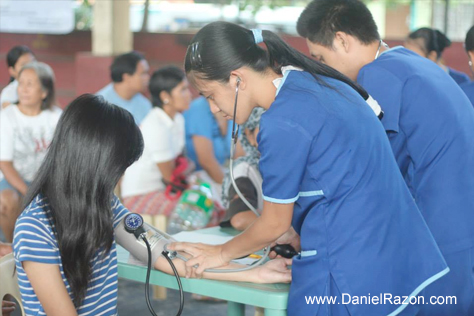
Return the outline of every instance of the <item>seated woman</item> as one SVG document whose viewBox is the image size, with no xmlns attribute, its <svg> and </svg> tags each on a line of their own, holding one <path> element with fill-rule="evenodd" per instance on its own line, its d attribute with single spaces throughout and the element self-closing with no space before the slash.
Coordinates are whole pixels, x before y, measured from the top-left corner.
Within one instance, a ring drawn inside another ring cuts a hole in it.
<svg viewBox="0 0 474 316">
<path fill-rule="evenodd" d="M 168 216 L 178 202 L 165 194 L 166 184 L 171 182 L 173 173 L 177 166 L 182 160 L 178 159 L 184 150 L 185 142 L 185 126 L 184 119 L 181 113 L 190 107 L 191 96 L 187 80 L 183 71 L 175 66 L 166 66 L 154 72 L 149 83 L 149 88 L 152 98 L 153 108 L 140 125 L 144 141 L 144 151 L 142 157 L 132 165 L 126 171 L 121 184 L 121 193 L 125 206 L 133 212 L 152 215 L 163 214 Z"/>
<path fill-rule="evenodd" d="M 213 199 L 218 209 L 222 209 L 223 207 L 221 199 L 222 185 L 225 173 L 224 166 L 230 157 L 230 148 L 232 133 L 232 122 L 225 117 L 219 114 L 215 116 L 210 110 L 208 101 L 204 97 L 200 97 L 192 101 L 189 110 L 184 113 L 186 128 L 186 152 L 189 158 L 195 163 L 196 167 L 195 177 L 210 184 L 213 195 Z M 243 150 L 238 142 L 235 158 L 243 155 Z"/>
<path fill-rule="evenodd" d="M 21 70 L 18 77 L 18 94 L 19 100 L 18 104 L 12 104 L 0 112 L 0 168 L 4 176 L 0 183 L 0 224 L 7 242 L 12 242 L 14 224 L 19 212 L 20 202 L 20 197 L 25 195 L 29 184 L 33 179 L 46 154 L 49 145 L 52 139 L 55 128 L 62 111 L 58 108 L 53 106 L 55 100 L 54 83 L 54 75 L 52 69 L 46 64 L 39 62 L 33 62 L 24 66 Z"/>
<path fill-rule="evenodd" d="M 130 112 L 106 102 L 101 96 L 83 95 L 72 102 L 66 109 L 60 120 L 49 150 L 28 192 L 25 209 L 16 224 L 13 244 L 23 306 L 39 315 L 57 316 L 84 315 L 117 315 L 117 259 L 114 229 L 129 212 L 112 192 L 127 168 L 140 157 L 143 151 L 143 138 Z M 273 260 L 263 266 L 240 273 L 207 273 L 206 278 L 266 283 L 273 282 L 288 282 L 292 276 L 286 266 L 290 260 Z M 154 263 L 154 268 L 173 273 L 165 258 L 160 256 Z M 181 276 L 185 273 L 184 261 L 175 258 L 174 262 Z"/>
<path fill-rule="evenodd" d="M 245 152 L 245 156 L 238 158 L 233 164 L 233 173 L 236 184 L 239 190 L 253 207 L 260 212 L 263 206 L 262 181 L 258 166 L 260 155 L 257 148 L 257 135 L 259 131 L 260 118 L 264 111 L 264 108 L 255 108 L 252 112 L 248 120 L 241 126 L 243 131 L 239 136 L 240 143 Z M 220 224 L 221 227 L 232 227 L 238 230 L 243 231 L 256 219 L 256 215 L 245 203 L 238 195 L 233 185 L 230 177 L 230 173 L 226 173 L 223 184 L 222 198 L 226 212 L 225 218 Z"/>
</svg>

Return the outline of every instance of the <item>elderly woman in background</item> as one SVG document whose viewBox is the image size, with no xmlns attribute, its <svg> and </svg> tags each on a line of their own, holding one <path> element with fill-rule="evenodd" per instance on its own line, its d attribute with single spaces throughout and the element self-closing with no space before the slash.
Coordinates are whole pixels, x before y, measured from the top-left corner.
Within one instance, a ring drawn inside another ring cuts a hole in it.
<svg viewBox="0 0 474 316">
<path fill-rule="evenodd" d="M 52 138 L 56 125 L 61 114 L 61 110 L 53 106 L 55 101 L 54 82 L 54 75 L 52 69 L 46 64 L 39 62 L 33 62 L 23 66 L 18 75 L 18 103 L 11 105 L 0 112 L 0 168 L 4 176 L 0 181 L 0 226 L 3 231 L 7 242 L 12 242 L 14 225 L 19 211 L 21 196 L 25 196 L 29 184 L 33 179 L 45 155 Z"/>
</svg>

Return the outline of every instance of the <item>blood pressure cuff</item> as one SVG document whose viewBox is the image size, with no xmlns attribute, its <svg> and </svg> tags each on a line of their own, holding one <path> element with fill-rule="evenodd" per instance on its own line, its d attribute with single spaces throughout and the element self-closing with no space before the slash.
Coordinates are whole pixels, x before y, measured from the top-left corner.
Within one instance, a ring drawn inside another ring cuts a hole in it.
<svg viewBox="0 0 474 316">
<path fill-rule="evenodd" d="M 116 242 L 128 251 L 135 257 L 146 265 L 148 261 L 148 253 L 146 245 L 143 240 L 139 240 L 132 234 L 126 231 L 124 227 L 123 218 L 118 226 L 114 230 Z M 166 248 L 166 244 L 177 241 L 169 235 L 145 223 L 143 226 L 146 232 L 146 238 L 149 242 L 152 254 L 152 266 L 158 258 Z"/>
</svg>

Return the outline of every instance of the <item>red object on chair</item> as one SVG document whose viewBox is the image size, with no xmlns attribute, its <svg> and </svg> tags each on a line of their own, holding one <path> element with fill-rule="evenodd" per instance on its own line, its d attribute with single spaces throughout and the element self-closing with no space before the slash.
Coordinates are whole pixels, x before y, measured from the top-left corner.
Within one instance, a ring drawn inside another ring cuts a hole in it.
<svg viewBox="0 0 474 316">
<path fill-rule="evenodd" d="M 187 189 L 188 185 L 184 173 L 188 168 L 188 164 L 187 159 L 181 155 L 176 158 L 175 163 L 175 168 L 172 173 L 170 182 L 163 180 L 166 186 L 165 194 L 167 198 L 171 200 L 175 200 L 179 199 L 183 191 Z"/>
</svg>

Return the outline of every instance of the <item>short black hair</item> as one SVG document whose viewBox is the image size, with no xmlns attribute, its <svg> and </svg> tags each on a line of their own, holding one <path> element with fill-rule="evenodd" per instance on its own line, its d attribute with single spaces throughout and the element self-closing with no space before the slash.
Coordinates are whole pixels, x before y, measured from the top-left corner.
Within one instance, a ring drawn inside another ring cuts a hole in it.
<svg viewBox="0 0 474 316">
<path fill-rule="evenodd" d="M 14 67 L 20 57 L 26 54 L 30 54 L 34 56 L 33 52 L 30 49 L 30 48 L 24 45 L 20 45 L 14 47 L 8 51 L 6 60 L 7 62 L 7 66 L 10 67 Z"/>
<path fill-rule="evenodd" d="M 312 42 L 327 47 L 332 47 L 336 32 L 343 32 L 355 37 L 362 43 L 367 45 L 375 41 L 379 41 L 380 37 L 376 24 L 371 13 L 368 9 L 365 4 L 357 0 L 313 0 L 305 9 L 300 16 L 297 23 L 297 30 L 300 36 L 308 39 Z"/>
<path fill-rule="evenodd" d="M 466 35 L 465 43 L 465 47 L 466 51 L 474 51 L 474 26 L 472 26 L 469 30 Z"/>
<path fill-rule="evenodd" d="M 437 59 L 441 58 L 441 56 L 444 50 L 451 45 L 451 41 L 447 37 L 447 36 L 438 30 L 424 27 L 413 32 L 408 35 L 408 39 L 416 40 L 421 38 L 422 43 L 422 47 L 420 47 L 425 53 L 427 56 L 430 52 L 435 51 L 437 55 Z"/>
<path fill-rule="evenodd" d="M 117 56 L 110 67 L 111 73 L 111 77 L 112 81 L 117 83 L 122 82 L 124 73 L 125 74 L 133 75 L 136 71 L 137 65 L 140 61 L 145 59 L 143 55 L 135 51 L 133 51 L 128 53 Z"/>
<path fill-rule="evenodd" d="M 171 91 L 184 80 L 186 76 L 183 70 L 175 66 L 169 65 L 170 66 L 165 66 L 155 71 L 152 75 L 149 84 L 149 90 L 152 97 L 152 103 L 154 107 L 158 107 L 162 108 L 164 102 L 160 99 L 160 94 L 163 90 L 171 94 Z"/>
</svg>

